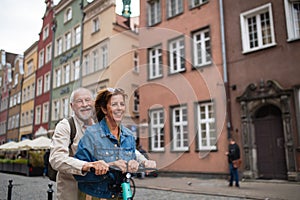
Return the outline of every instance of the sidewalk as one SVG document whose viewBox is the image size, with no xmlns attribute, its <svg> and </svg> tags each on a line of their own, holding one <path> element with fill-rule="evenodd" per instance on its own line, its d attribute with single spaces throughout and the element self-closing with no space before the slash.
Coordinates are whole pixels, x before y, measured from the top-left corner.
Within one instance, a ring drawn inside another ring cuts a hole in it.
<svg viewBox="0 0 300 200">
<path fill-rule="evenodd" d="M 137 188 L 145 188 L 162 190 L 182 192 L 199 194 L 208 195 L 230 197 L 239 197 L 245 199 L 266 199 L 270 200 L 274 199 L 295 200 L 300 200 L 300 183 L 277 180 L 245 180 L 240 182 L 240 188 L 232 187 L 228 187 L 228 183 L 226 180 L 216 179 L 205 179 L 185 177 L 164 177 L 160 176 L 156 178 L 148 177 L 144 179 L 140 179 L 136 178 L 135 183 Z"/>
</svg>

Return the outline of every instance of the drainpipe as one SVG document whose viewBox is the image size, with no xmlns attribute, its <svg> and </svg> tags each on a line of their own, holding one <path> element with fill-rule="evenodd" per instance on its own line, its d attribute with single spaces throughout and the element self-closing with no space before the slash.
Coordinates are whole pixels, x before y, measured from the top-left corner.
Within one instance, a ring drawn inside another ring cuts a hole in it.
<svg viewBox="0 0 300 200">
<path fill-rule="evenodd" d="M 229 92 L 230 86 L 229 88 L 228 79 L 227 63 L 226 56 L 226 51 L 225 34 L 224 15 L 223 4 L 223 0 L 219 0 L 220 12 L 220 21 L 221 39 L 222 56 L 223 70 L 223 77 L 226 95 L 227 113 L 227 136 L 228 138 L 231 137 L 230 131 L 231 129 L 231 108 L 230 104 L 231 102 Z"/>
</svg>

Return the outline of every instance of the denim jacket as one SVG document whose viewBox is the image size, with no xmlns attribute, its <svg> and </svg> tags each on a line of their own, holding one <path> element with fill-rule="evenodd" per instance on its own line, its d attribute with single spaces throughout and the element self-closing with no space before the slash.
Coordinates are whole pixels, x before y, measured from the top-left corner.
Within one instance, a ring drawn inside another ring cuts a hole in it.
<svg viewBox="0 0 300 200">
<path fill-rule="evenodd" d="M 111 134 L 107 125 L 105 119 L 104 119 L 94 125 L 87 128 L 85 133 L 78 145 L 77 151 L 74 157 L 86 161 L 91 162 L 99 160 L 103 160 L 108 163 L 114 161 L 121 159 L 127 161 L 135 159 L 135 139 L 131 131 L 125 127 L 121 125 L 120 139 L 119 141 Z M 83 192 L 92 196 L 100 198 L 113 198 L 117 196 L 116 192 L 110 189 L 114 182 L 114 178 L 115 174 L 109 171 L 106 175 L 96 175 L 92 172 L 88 172 L 85 176 L 73 175 L 78 182 L 78 188 Z"/>
</svg>

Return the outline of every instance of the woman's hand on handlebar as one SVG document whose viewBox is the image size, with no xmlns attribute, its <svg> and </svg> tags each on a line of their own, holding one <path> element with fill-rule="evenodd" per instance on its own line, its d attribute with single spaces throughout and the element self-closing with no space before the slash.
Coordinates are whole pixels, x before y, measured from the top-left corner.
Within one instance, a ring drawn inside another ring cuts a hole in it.
<svg viewBox="0 0 300 200">
<path fill-rule="evenodd" d="M 92 171 L 97 175 L 102 175 L 106 174 L 109 169 L 109 163 L 108 165 L 105 161 L 101 160 L 98 160 L 100 161 L 90 162 L 86 163 L 82 168 L 82 171 L 91 171 L 91 169 L 93 169 Z"/>
<path fill-rule="evenodd" d="M 135 160 L 130 160 L 128 163 L 128 170 L 130 173 L 134 173 L 138 171 L 139 167 L 139 163 Z"/>
<path fill-rule="evenodd" d="M 111 163 L 110 161 L 109 166 L 114 166 L 124 173 L 127 171 L 127 162 L 124 160 L 117 160 L 112 162 Z"/>
</svg>

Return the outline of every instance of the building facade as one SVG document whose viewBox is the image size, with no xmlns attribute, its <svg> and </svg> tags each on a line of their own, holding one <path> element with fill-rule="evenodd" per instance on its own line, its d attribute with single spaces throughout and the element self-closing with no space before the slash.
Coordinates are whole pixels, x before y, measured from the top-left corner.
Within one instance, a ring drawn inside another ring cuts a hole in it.
<svg viewBox="0 0 300 200">
<path fill-rule="evenodd" d="M 51 124 L 49 128 L 53 129 L 56 122 L 61 119 L 70 115 L 71 111 L 69 104 L 69 100 L 71 92 L 80 85 L 79 78 L 80 60 L 82 49 L 81 43 L 82 39 L 81 32 L 82 17 L 83 17 L 82 9 L 87 2 L 78 0 L 61 0 L 55 7 L 55 24 L 54 43 L 52 47 L 54 51 L 52 74 L 51 109 Z"/>
<path fill-rule="evenodd" d="M 0 104 L 0 143 L 2 144 L 8 141 L 7 138 L 8 118 L 9 101 L 10 97 L 9 98 L 12 81 L 12 66 L 17 56 L 17 54 L 6 52 L 7 51 L 1 49 L 1 53 L 0 74 L 0 89 L 1 93 L 0 95 L 1 99 Z"/>
<path fill-rule="evenodd" d="M 36 73 L 37 53 L 38 41 L 35 42 L 35 43 L 24 52 L 24 72 L 22 84 L 22 94 L 20 120 L 20 127 L 19 142 L 23 139 L 32 139 L 33 137 L 33 130 L 34 108 L 35 110 L 34 101 L 35 97 L 36 77 Z"/>
<path fill-rule="evenodd" d="M 11 65 L 11 70 L 8 69 L 8 80 L 11 81 L 10 87 L 8 91 L 9 96 L 8 101 L 8 117 L 7 132 L 7 136 L 6 134 L 7 141 L 13 140 L 14 141 L 19 141 L 20 122 L 21 106 L 22 85 L 24 73 L 23 62 L 24 62 L 23 57 L 23 55 L 17 55 L 12 64 Z"/>
<path fill-rule="evenodd" d="M 223 79 L 223 72 L 219 2 L 206 0 L 194 1 L 153 0 L 153 1 L 140 1 L 140 43 L 139 47 L 140 63 L 140 78 L 141 82 L 139 86 L 140 106 L 140 130 L 139 134 L 141 143 L 151 154 L 151 158 L 157 161 L 159 169 L 163 172 L 177 173 L 214 174 L 222 176 L 227 173 L 228 169 L 227 157 L 225 155 L 228 145 L 227 137 L 229 135 L 226 128 L 226 97 Z"/>
<path fill-rule="evenodd" d="M 273 0 L 269 1 L 263 0 L 245 1 L 225 0 L 224 9 L 227 61 L 228 67 L 232 116 L 232 130 L 242 145 L 242 152 L 244 159 L 244 176 L 252 178 L 282 179 L 299 180 L 300 160 L 299 147 L 300 141 L 299 116 L 299 89 L 300 81 L 299 77 L 300 71 L 299 64 L 300 36 L 299 25 L 300 1 L 293 1 L 287 0 L 279 1 Z"/>
<path fill-rule="evenodd" d="M 138 69 L 134 66 L 137 66 L 138 54 L 137 56 L 138 44 L 138 35 L 130 26 L 129 21 L 132 21 L 131 18 L 126 18 L 120 15 L 116 14 L 116 5 L 114 0 L 96 0 L 86 6 L 84 10 L 85 14 L 83 36 L 83 52 L 82 75 L 82 86 L 91 90 L 96 95 L 100 89 L 108 87 L 119 87 L 125 90 L 128 95 L 128 101 L 126 105 L 129 105 L 127 111 L 126 116 L 124 120 L 124 124 L 135 132 L 137 129 L 137 122 L 136 117 L 138 113 L 137 106 L 137 101 L 134 101 L 138 86 Z M 135 19 L 136 28 L 139 22 Z"/>
<path fill-rule="evenodd" d="M 35 115 L 33 132 L 35 137 L 49 134 L 50 114 L 50 110 L 51 102 L 50 100 L 51 96 L 52 66 L 53 46 L 52 42 L 53 38 L 53 33 L 52 29 L 54 28 L 54 6 L 52 0 L 47 0 L 49 1 L 45 1 L 46 5 L 46 9 L 43 17 L 43 21 L 41 30 L 39 34 L 40 37 L 38 43 L 38 60 L 36 63 L 37 68 L 36 71 L 36 82 L 35 105 Z"/>
</svg>

